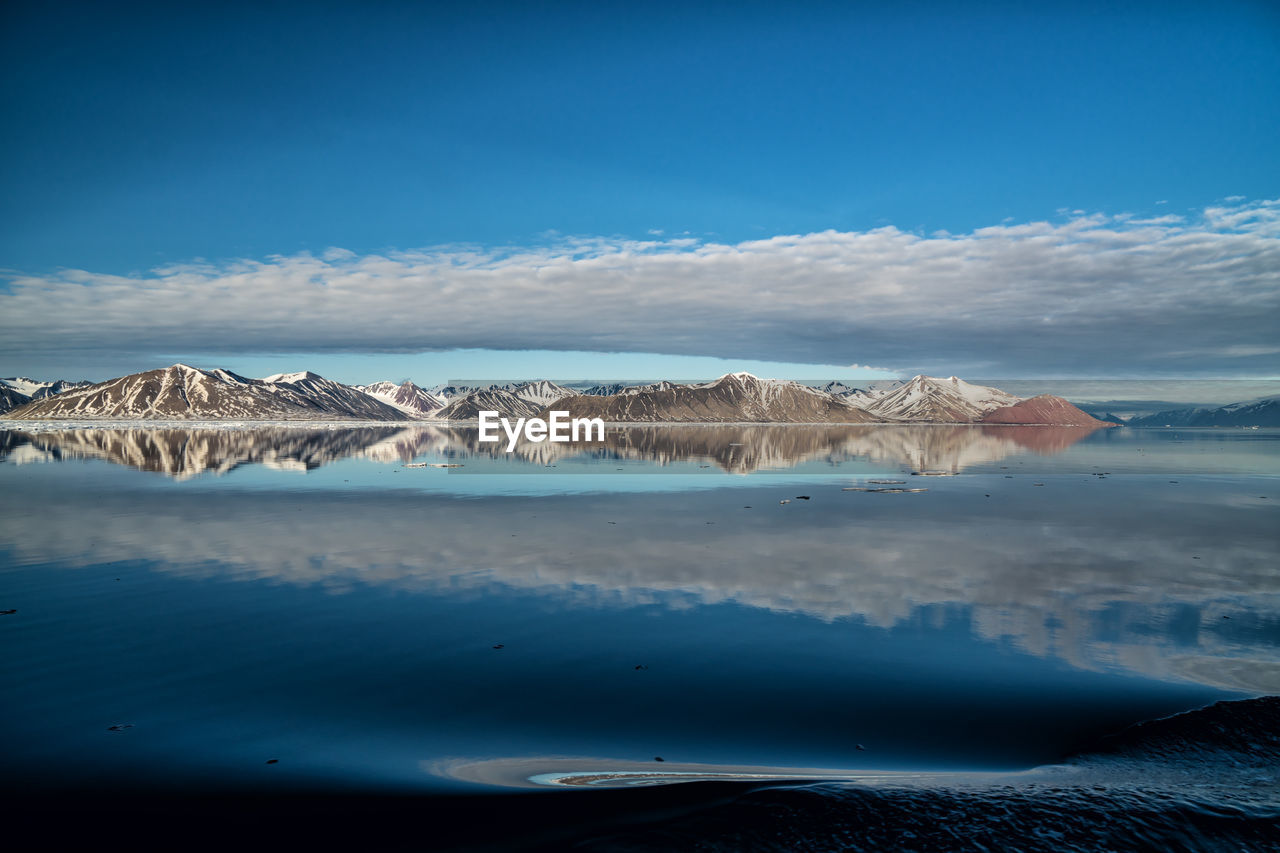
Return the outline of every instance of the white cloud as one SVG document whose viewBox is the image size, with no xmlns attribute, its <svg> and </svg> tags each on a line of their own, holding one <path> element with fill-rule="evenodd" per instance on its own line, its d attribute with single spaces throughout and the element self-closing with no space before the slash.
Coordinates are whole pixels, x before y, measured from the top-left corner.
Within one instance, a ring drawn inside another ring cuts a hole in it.
<svg viewBox="0 0 1280 853">
<path fill-rule="evenodd" d="M 1143 219 L 1129 218 L 1128 214 L 1124 217 L 1128 223 L 1134 225 L 1162 225 L 1177 224 L 1184 221 L 1184 217 L 1173 214 L 1169 214 L 1158 217 L 1154 217 Z"/>
<path fill-rule="evenodd" d="M 1280 325 L 1280 200 L 1210 207 L 1193 223 L 1167 216 L 1137 221 L 1083 214 L 1059 223 L 1035 222 L 995 225 L 964 234 L 924 236 L 885 226 L 867 231 L 784 235 L 732 244 L 694 239 L 558 238 L 553 245 L 497 250 L 460 246 L 361 256 L 347 251 L 168 266 L 140 278 L 71 270 L 48 276 L 14 275 L 0 293 L 0 350 L 16 353 L 80 350 L 106 353 L 175 351 L 415 351 L 461 347 L 651 352 L 821 363 L 931 364 L 1012 373 L 1043 371 L 1080 375 L 1117 371 L 1242 369 L 1240 360 L 1182 359 L 1190 344 L 1202 352 L 1257 351 L 1256 370 L 1275 373 L 1280 361 L 1266 351 Z"/>
</svg>

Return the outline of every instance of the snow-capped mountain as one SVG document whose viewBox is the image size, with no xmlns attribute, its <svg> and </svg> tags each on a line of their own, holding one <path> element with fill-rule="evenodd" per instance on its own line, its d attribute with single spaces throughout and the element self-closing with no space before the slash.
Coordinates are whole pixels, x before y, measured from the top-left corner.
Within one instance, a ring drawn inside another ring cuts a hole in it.
<svg viewBox="0 0 1280 853">
<path fill-rule="evenodd" d="M 447 404 L 457 399 L 482 390 L 488 390 L 489 386 L 457 385 L 453 384 L 444 383 L 425 389 L 429 394 L 442 400 Z"/>
<path fill-rule="evenodd" d="M 915 422 L 946 423 L 969 423 L 978 421 L 989 412 L 1017 404 L 1022 399 L 995 388 L 967 383 L 954 376 L 944 379 L 918 375 L 903 385 L 876 396 L 866 404 L 866 410 L 881 419 Z M 851 402 L 857 403 L 862 401 L 855 397 Z"/>
<path fill-rule="evenodd" d="M 866 389 L 855 389 L 847 393 L 839 395 L 847 402 L 860 408 L 868 410 L 881 398 L 890 392 L 891 388 L 870 388 Z"/>
<path fill-rule="evenodd" d="M 446 420 L 469 421 L 478 419 L 480 411 L 497 411 L 501 417 L 514 418 L 526 418 L 535 416 L 542 408 L 506 390 L 496 388 L 475 391 L 453 400 L 441 410 L 435 413 L 432 417 Z"/>
<path fill-rule="evenodd" d="M 842 399 L 794 381 L 760 379 L 748 373 L 726 374 L 713 382 L 688 385 L 659 383 L 651 390 L 629 389 L 610 397 L 580 395 L 559 401 L 555 406 L 579 417 L 600 417 L 609 422 L 760 422 L 863 423 L 875 420 L 871 415 L 846 403 Z"/>
<path fill-rule="evenodd" d="M 3 415 L 8 419 L 32 420 L 55 419 L 199 419 L 294 420 L 351 419 L 400 421 L 409 419 L 404 412 L 354 389 L 308 372 L 275 375 L 262 380 L 245 378 L 221 369 L 203 370 L 178 363 L 169 367 L 130 375 L 76 389 L 26 404 Z"/>
<path fill-rule="evenodd" d="M 667 380 L 662 380 L 657 382 L 645 384 L 624 387 L 619 393 L 627 395 L 632 395 L 649 392 L 670 390 L 680 387 L 678 384 Z"/>
<path fill-rule="evenodd" d="M 511 391 L 514 395 L 531 403 L 539 409 L 548 406 L 556 401 L 565 397 L 573 396 L 578 392 L 546 380 L 537 380 L 510 388 L 502 389 Z"/>
<path fill-rule="evenodd" d="M 78 381 L 56 380 L 38 389 L 31 395 L 33 399 L 41 399 L 75 389 L 87 387 L 93 383 L 84 380 Z"/>
<path fill-rule="evenodd" d="M 0 385 L 10 389 L 29 398 L 33 398 L 36 391 L 52 384 L 52 383 L 35 380 L 25 377 L 9 377 L 7 378 L 0 378 Z"/>
<path fill-rule="evenodd" d="M 817 390 L 837 396 L 842 397 L 847 397 L 851 395 L 867 393 L 865 389 L 856 388 L 839 381 L 831 381 L 819 386 L 816 386 Z"/>
<path fill-rule="evenodd" d="M 610 383 L 606 384 L 599 384 L 577 389 L 574 393 L 579 395 L 596 396 L 612 396 L 622 392 L 630 386 L 623 383 Z"/>
<path fill-rule="evenodd" d="M 667 380 L 663 380 L 653 383 L 630 385 L 623 383 L 597 384 L 580 389 L 570 389 L 573 394 L 595 396 L 613 396 L 619 394 L 631 394 L 646 391 L 669 389 L 677 387 L 677 383 Z"/>
<path fill-rule="evenodd" d="M 490 383 L 478 385 L 444 384 L 428 389 L 429 393 L 449 403 L 471 394 L 483 391 L 500 391 L 512 394 L 533 404 L 539 408 L 548 405 L 558 399 L 584 392 L 568 388 L 546 380 L 512 381 L 504 384 Z"/>
<path fill-rule="evenodd" d="M 538 381 L 521 380 L 501 384 L 493 382 L 473 385 L 467 384 L 453 384 L 443 383 L 425 390 L 429 393 L 443 400 L 447 403 L 480 391 L 499 390 L 514 393 L 519 389 L 528 385 L 534 384 Z"/>
<path fill-rule="evenodd" d="M 326 413 L 341 414 L 351 417 L 385 420 L 389 419 L 400 420 L 404 419 L 402 411 L 355 388 L 325 378 L 309 371 L 279 374 L 264 378 L 262 382 L 293 393 L 305 405 Z M 389 418 L 387 414 L 393 411 L 401 417 Z"/>
<path fill-rule="evenodd" d="M 388 381 L 380 381 L 366 386 L 353 386 L 358 390 L 375 397 L 413 415 L 422 416 L 432 416 L 446 405 L 445 400 L 430 393 L 408 380 L 398 385 Z"/>
<path fill-rule="evenodd" d="M 45 381 L 32 380 L 26 377 L 11 377 L 9 378 L 0 378 L 0 386 L 6 387 L 31 399 L 40 399 L 58 394 L 71 389 L 83 387 L 93 384 L 86 381 L 69 381 L 65 380 Z"/>
<path fill-rule="evenodd" d="M 1252 401 L 1235 403 L 1216 408 L 1191 408 L 1163 411 L 1147 416 L 1132 418 L 1126 423 L 1130 426 L 1153 427 L 1230 426 L 1254 426 L 1271 427 L 1280 426 L 1280 395 Z"/>
</svg>

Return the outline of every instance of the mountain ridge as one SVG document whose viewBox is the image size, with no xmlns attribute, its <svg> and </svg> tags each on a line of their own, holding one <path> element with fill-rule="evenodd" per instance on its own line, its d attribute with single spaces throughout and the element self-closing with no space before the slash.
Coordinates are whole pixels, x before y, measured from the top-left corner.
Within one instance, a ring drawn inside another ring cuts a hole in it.
<svg viewBox="0 0 1280 853">
<path fill-rule="evenodd" d="M 627 389 L 611 397 L 580 395 L 560 400 L 556 405 L 574 417 L 599 417 L 608 422 L 678 422 L 867 423 L 874 421 L 872 416 L 832 395 L 799 383 L 785 380 L 762 380 L 748 373 L 733 373 L 710 382 L 687 385 L 659 383 L 649 389 Z"/>
<path fill-rule="evenodd" d="M 703 382 L 678 383 L 667 380 L 629 385 L 621 383 L 575 388 L 544 380 L 424 389 L 411 381 L 345 385 L 306 370 L 251 379 L 223 369 L 203 370 L 182 363 L 97 383 L 41 382 L 23 377 L 0 381 L 0 418 L 12 420 L 337 420 L 382 421 L 417 420 L 474 421 L 482 410 L 510 418 L 545 416 L 554 408 L 578 417 L 599 417 L 610 423 L 743 423 L 1022 424 L 1102 426 L 1103 422 L 1059 397 L 1021 398 L 997 388 L 970 383 L 955 377 L 940 378 L 923 375 L 859 389 L 841 382 L 807 384 L 789 380 L 763 379 L 741 371 Z M 1213 425 L 1213 418 L 1270 425 L 1270 412 L 1280 413 L 1279 397 L 1205 410 L 1173 411 L 1130 422 L 1136 425 Z M 28 399 L 15 385 L 47 395 Z"/>
<path fill-rule="evenodd" d="M 375 397 L 412 415 L 420 417 L 433 415 L 446 406 L 445 398 L 433 394 L 408 380 L 398 385 L 392 382 L 384 380 L 367 385 L 351 386 L 364 393 Z"/>
<path fill-rule="evenodd" d="M 1221 427 L 1225 426 L 1244 427 L 1280 427 L 1280 395 L 1250 401 L 1240 402 L 1218 407 L 1194 407 L 1170 410 L 1130 419 L 1125 425 L 1137 427 Z"/>
</svg>

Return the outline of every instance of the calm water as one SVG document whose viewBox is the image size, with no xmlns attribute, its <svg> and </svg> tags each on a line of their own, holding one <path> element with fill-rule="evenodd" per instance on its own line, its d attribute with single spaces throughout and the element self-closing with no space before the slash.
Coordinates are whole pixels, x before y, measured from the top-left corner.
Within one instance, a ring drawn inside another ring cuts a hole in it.
<svg viewBox="0 0 1280 853">
<path fill-rule="evenodd" d="M 376 427 L 359 429 L 61 430 L 0 433 L 0 607 L 5 659 L 0 687 L 0 730 L 7 783 L 33 791 L 131 790 L 373 792 L 455 798 L 543 788 L 553 811 L 585 787 L 689 779 L 858 779 L 856 790 L 997 778 L 1060 762 L 1128 725 L 1228 700 L 1280 692 L 1280 432 L 972 427 L 693 427 L 615 430 L 603 446 L 530 445 L 496 453 L 463 430 Z"/>
</svg>

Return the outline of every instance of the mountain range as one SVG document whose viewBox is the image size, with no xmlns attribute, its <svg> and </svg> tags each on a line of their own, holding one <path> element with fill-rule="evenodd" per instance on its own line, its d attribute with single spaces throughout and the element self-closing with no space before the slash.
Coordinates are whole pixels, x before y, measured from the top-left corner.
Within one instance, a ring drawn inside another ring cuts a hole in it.
<svg viewBox="0 0 1280 853">
<path fill-rule="evenodd" d="M 545 404 L 565 396 L 582 393 L 546 380 L 534 380 L 530 381 L 510 382 L 505 384 L 491 383 L 473 385 L 451 384 L 442 384 L 429 389 L 429 393 L 447 403 L 469 395 L 484 391 L 504 391 L 534 404 Z M 626 386 L 617 385 L 619 389 Z M 606 386 L 595 386 L 602 389 Z"/>
<path fill-rule="evenodd" d="M 17 420 L 84 420 L 105 419 L 136 420 L 304 420 L 343 419 L 391 421 L 407 421 L 411 417 L 402 410 L 358 390 L 307 372 L 274 375 L 263 379 L 249 379 L 225 370 L 203 370 L 177 363 L 169 367 L 131 375 L 70 390 L 17 407 L 0 417 Z"/>
<path fill-rule="evenodd" d="M 1164 411 L 1150 415 L 1129 419 L 1127 425 L 1145 427 L 1204 427 L 1208 426 L 1245 427 L 1253 426 L 1266 427 L 1280 427 L 1280 395 L 1253 401 L 1236 403 L 1214 408 L 1186 408 Z"/>
<path fill-rule="evenodd" d="M 65 380 L 47 381 L 34 380 L 24 377 L 0 378 L 0 414 L 35 400 L 46 398 L 76 388 L 91 385 L 86 381 L 73 382 Z"/>
<path fill-rule="evenodd" d="M 10 377 L 8 378 L 0 378 L 0 386 L 5 386 L 30 399 L 39 399 L 61 393 L 68 390 L 93 384 L 87 381 L 69 381 L 65 380 L 45 381 L 34 380 L 24 377 Z"/>
<path fill-rule="evenodd" d="M 1033 424 L 1099 426 L 1112 419 L 1098 420 L 1061 398 L 1046 395 L 1025 399 L 996 388 L 954 378 L 921 377 L 859 389 L 837 381 L 818 386 L 785 380 L 761 379 L 746 373 L 728 374 L 710 382 L 681 383 L 662 381 L 636 385 L 616 383 L 574 388 L 543 380 L 481 385 L 447 384 L 424 389 L 410 381 L 349 386 L 306 371 L 251 379 L 223 369 L 205 370 L 178 364 L 94 384 L 79 382 L 45 382 L 19 377 L 0 381 L 0 416 L 12 420 L 96 420 L 471 421 L 487 409 L 509 418 L 544 416 L 551 408 L 616 423 L 828 423 Z M 1128 422 L 1137 426 L 1280 425 L 1280 397 L 1212 409 L 1173 410 Z"/>
<path fill-rule="evenodd" d="M 760 379 L 748 373 L 727 374 L 712 382 L 687 385 L 660 384 L 650 389 L 626 389 L 612 396 L 577 395 L 556 401 L 554 408 L 567 411 L 574 417 L 598 417 L 608 422 L 758 422 L 867 423 L 877 421 L 876 417 L 836 396 L 796 382 Z"/>
</svg>

